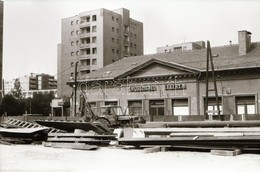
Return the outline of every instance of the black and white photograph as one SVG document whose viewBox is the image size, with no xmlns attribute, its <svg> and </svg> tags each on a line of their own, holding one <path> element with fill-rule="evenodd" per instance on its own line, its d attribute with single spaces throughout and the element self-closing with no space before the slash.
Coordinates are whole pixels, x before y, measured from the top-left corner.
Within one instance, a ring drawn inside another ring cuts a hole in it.
<svg viewBox="0 0 260 172">
<path fill-rule="evenodd" d="M 80 172 L 84 171 L 97 172 L 157 172 L 162 170 L 182 172 L 218 172 L 222 171 L 237 172 L 260 172 L 260 0 L 0 0 L 0 167 L 0 172 Z"/>
</svg>

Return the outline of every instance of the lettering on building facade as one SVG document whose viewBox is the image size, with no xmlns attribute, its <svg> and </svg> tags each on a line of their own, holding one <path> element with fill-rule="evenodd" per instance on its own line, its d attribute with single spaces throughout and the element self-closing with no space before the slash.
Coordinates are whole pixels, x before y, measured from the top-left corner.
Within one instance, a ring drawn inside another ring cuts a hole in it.
<svg viewBox="0 0 260 172">
<path fill-rule="evenodd" d="M 156 91 L 156 86 L 154 85 L 131 85 L 130 88 L 130 92 L 143 92 Z"/>
<path fill-rule="evenodd" d="M 186 85 L 187 84 L 179 83 L 173 83 L 169 84 L 165 84 L 165 90 L 182 90 L 187 88 Z"/>
</svg>

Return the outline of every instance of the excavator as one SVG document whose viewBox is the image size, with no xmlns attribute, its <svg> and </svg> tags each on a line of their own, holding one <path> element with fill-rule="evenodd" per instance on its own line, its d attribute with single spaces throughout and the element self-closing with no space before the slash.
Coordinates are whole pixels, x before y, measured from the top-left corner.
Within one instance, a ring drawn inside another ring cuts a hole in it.
<svg viewBox="0 0 260 172">
<path fill-rule="evenodd" d="M 81 117 L 82 115 L 84 121 L 89 122 L 98 122 L 107 127 L 113 127 L 111 128 L 122 127 L 136 127 L 138 123 L 144 123 L 146 122 L 144 118 L 140 116 L 129 115 L 127 109 L 123 109 L 121 106 L 115 105 L 101 106 L 100 108 L 100 112 L 96 113 L 93 111 L 90 104 L 86 94 L 83 92 L 80 93 L 81 105 L 80 109 Z"/>
</svg>

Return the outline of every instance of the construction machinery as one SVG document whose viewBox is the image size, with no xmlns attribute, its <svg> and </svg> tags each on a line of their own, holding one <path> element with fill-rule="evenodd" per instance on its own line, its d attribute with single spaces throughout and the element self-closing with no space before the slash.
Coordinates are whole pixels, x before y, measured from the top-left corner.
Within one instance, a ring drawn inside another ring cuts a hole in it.
<svg viewBox="0 0 260 172">
<path fill-rule="evenodd" d="M 87 97 L 87 95 L 83 92 L 82 91 L 80 95 L 81 101 L 81 105 L 80 112 L 81 110 L 81 115 L 84 119 L 84 121 L 89 122 L 98 122 L 108 127 L 127 127 L 125 126 L 133 127 L 137 125 L 139 123 L 144 123 L 146 122 L 144 118 L 140 116 L 129 115 L 127 109 L 123 109 L 122 107 L 117 105 L 101 106 L 99 111 L 95 113 L 92 109 Z"/>
</svg>

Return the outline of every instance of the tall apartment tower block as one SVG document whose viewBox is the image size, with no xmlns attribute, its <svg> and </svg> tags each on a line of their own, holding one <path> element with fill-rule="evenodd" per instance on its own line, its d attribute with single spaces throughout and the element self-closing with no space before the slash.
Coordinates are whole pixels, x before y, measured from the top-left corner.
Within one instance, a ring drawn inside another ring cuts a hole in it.
<svg viewBox="0 0 260 172">
<path fill-rule="evenodd" d="M 143 55 L 143 23 L 130 18 L 130 11 L 126 9 L 122 8 L 112 11 L 103 8 L 96 10 L 80 13 L 78 15 L 71 17 L 62 19 L 62 37 L 61 44 L 58 45 L 58 95 L 59 97 L 71 95 L 71 88 L 66 83 L 75 77 L 75 65 L 78 61 L 77 78 L 85 77 L 89 73 L 121 59 L 122 58 L 130 56 Z"/>
</svg>

